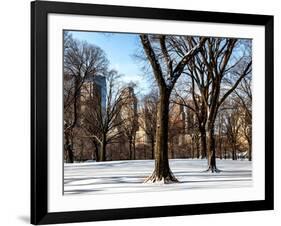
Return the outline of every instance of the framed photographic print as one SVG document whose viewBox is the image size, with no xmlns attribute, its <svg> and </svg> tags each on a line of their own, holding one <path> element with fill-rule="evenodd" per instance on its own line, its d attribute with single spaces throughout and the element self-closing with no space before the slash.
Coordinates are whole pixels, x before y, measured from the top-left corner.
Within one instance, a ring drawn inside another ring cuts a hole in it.
<svg viewBox="0 0 281 226">
<path fill-rule="evenodd" d="M 273 16 L 148 8 L 70 3 L 36 1 L 31 3 L 31 224 L 43 224 L 171 216 L 247 211 L 273 210 Z"/>
</svg>

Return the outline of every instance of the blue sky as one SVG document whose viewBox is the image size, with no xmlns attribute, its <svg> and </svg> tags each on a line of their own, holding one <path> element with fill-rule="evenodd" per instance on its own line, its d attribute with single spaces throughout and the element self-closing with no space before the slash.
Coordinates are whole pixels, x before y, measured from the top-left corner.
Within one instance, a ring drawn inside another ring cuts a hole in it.
<svg viewBox="0 0 281 226">
<path fill-rule="evenodd" d="M 116 33 L 79 31 L 71 31 L 73 38 L 93 44 L 100 47 L 105 52 L 107 57 L 110 62 L 110 69 L 116 69 L 119 73 L 124 75 L 122 78 L 124 82 L 135 82 L 138 87 L 136 91 L 144 94 L 149 91 L 148 78 L 145 78 L 141 69 L 141 64 L 137 62 L 133 55 L 138 51 L 139 47 L 139 38 L 137 34 Z"/>
</svg>

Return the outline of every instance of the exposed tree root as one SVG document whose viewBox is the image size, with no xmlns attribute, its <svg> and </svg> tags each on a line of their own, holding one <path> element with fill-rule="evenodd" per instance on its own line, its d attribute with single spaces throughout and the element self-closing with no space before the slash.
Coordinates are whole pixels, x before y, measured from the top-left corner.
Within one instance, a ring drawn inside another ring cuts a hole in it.
<svg viewBox="0 0 281 226">
<path fill-rule="evenodd" d="M 145 179 L 144 183 L 159 183 L 164 184 L 179 183 L 179 182 L 176 177 L 171 173 L 173 172 L 169 172 L 167 176 L 157 175 L 155 170 L 150 176 Z"/>
<path fill-rule="evenodd" d="M 207 170 L 203 172 L 209 172 L 216 173 L 220 173 L 222 170 L 219 169 L 215 166 L 209 166 Z"/>
</svg>

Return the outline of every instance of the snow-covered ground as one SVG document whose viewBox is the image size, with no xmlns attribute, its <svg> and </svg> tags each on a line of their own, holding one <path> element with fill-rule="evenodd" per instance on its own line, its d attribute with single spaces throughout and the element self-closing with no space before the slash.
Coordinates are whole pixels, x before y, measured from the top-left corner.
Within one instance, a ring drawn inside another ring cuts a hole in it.
<svg viewBox="0 0 281 226">
<path fill-rule="evenodd" d="M 252 185 L 252 163 L 246 160 L 217 160 L 217 167 L 222 171 L 219 173 L 215 173 L 205 172 L 207 164 L 206 160 L 177 159 L 169 160 L 172 171 L 180 182 L 181 183 L 169 184 L 143 184 L 144 179 L 152 173 L 154 166 L 154 160 L 148 160 L 115 161 L 107 162 L 90 162 L 84 163 L 64 164 L 64 194 L 83 194 L 87 193 L 98 194 L 106 194 L 135 192 L 146 192 L 169 191 L 173 191 L 181 189 L 198 189 L 227 188 L 248 187 Z"/>
</svg>

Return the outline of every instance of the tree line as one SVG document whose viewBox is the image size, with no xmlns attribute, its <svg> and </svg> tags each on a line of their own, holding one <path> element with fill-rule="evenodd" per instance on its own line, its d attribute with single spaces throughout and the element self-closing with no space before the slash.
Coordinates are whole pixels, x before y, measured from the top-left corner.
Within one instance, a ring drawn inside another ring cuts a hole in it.
<svg viewBox="0 0 281 226">
<path fill-rule="evenodd" d="M 64 150 L 67 161 L 73 162 L 75 158 L 74 153 L 73 140 L 80 136 L 81 140 L 90 141 L 93 145 L 94 158 L 99 161 L 105 161 L 107 157 L 108 145 L 113 146 L 124 142 L 128 143 L 128 159 L 136 159 L 137 132 L 141 130 L 146 136 L 150 144 L 150 154 L 144 158 L 155 158 L 155 167 L 150 177 L 145 181 L 157 182 L 155 181 L 174 182 L 178 181 L 169 168 L 169 157 L 173 157 L 178 149 L 175 140 L 180 137 L 184 140 L 189 139 L 193 157 L 209 159 L 207 170 L 211 172 L 219 172 L 216 163 L 216 157 L 225 155 L 231 152 L 232 159 L 237 159 L 241 143 L 247 144 L 247 159 L 252 160 L 251 141 L 252 112 L 251 107 L 252 100 L 251 87 L 252 57 L 251 40 L 230 38 L 178 36 L 172 35 L 152 35 L 140 34 L 138 38 L 141 49 L 141 58 L 147 67 L 147 76 L 153 76 L 155 83 L 155 89 L 150 93 L 140 98 L 134 92 L 134 84 L 123 84 L 119 82 L 120 74 L 115 70 L 109 69 L 110 65 L 103 50 L 96 46 L 73 39 L 70 33 L 64 32 Z M 106 91 L 104 92 L 94 83 L 93 87 L 89 87 L 88 81 L 95 76 L 103 76 L 106 81 Z"/>
</svg>

